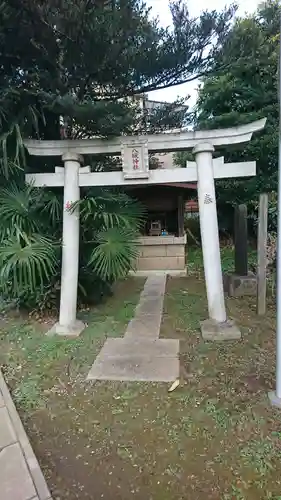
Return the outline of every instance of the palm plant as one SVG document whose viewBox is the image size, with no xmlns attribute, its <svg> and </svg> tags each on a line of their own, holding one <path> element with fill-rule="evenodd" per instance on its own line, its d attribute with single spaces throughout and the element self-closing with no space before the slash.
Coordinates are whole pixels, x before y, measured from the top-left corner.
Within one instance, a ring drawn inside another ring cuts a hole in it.
<svg viewBox="0 0 281 500">
<path fill-rule="evenodd" d="M 46 200 L 47 194 L 31 186 L 24 185 L 21 187 L 13 183 L 9 188 L 0 189 L 0 218 L 1 222 L 0 231 L 0 289 L 3 295 L 14 298 L 25 297 L 43 291 L 47 281 L 58 271 L 58 243 L 52 236 L 52 210 L 46 210 L 47 205 Z"/>
<path fill-rule="evenodd" d="M 51 225 L 53 230 L 56 223 L 60 222 L 60 203 L 59 199 L 54 193 L 33 187 L 33 186 L 24 184 L 20 185 L 12 182 L 9 187 L 0 189 L 0 217 L 1 221 L 0 236 L 0 241 L 12 232 L 19 231 L 28 235 L 45 230 L 47 225 Z"/>
<path fill-rule="evenodd" d="M 82 224 L 81 238 L 82 240 L 82 247 L 87 257 L 87 266 L 101 279 L 105 281 L 115 281 L 127 274 L 129 270 L 133 268 L 138 254 L 137 237 L 144 221 L 145 211 L 142 205 L 128 196 L 128 195 L 119 191 L 106 189 L 91 189 L 81 201 L 73 205 L 72 209 L 79 205 Z"/>
<path fill-rule="evenodd" d="M 17 230 L 1 242 L 0 251 L 0 286 L 5 296 L 9 295 L 14 298 L 18 298 L 27 294 L 32 294 L 39 289 L 43 291 L 46 280 L 55 274 L 57 266 L 57 259 L 56 250 L 50 238 L 46 238 L 39 234 L 34 234 L 29 236 Z"/>
<path fill-rule="evenodd" d="M 36 188 L 29 185 L 20 186 L 13 184 L 7 188 L 0 189 L 0 292 L 5 296 L 19 299 L 21 303 L 28 304 L 32 297 L 35 306 L 40 299 L 40 304 L 47 300 L 58 298 L 60 276 L 62 199 L 53 192 Z M 89 190 L 86 197 L 78 203 L 81 215 L 80 270 L 80 282 L 79 291 L 83 294 L 83 302 L 91 300 L 93 287 L 102 295 L 113 282 L 126 275 L 133 266 L 137 256 L 137 248 L 136 237 L 143 222 L 144 212 L 143 207 L 123 193 L 106 190 Z M 73 210 L 77 204 L 69 209 Z M 52 293 L 55 287 L 56 293 Z"/>
<path fill-rule="evenodd" d="M 93 269 L 99 277 L 105 280 L 110 280 L 114 281 L 127 275 L 128 271 L 135 268 L 135 264 L 138 254 L 138 248 L 136 244 L 136 232 L 130 228 L 127 229 L 114 227 L 110 227 L 97 233 L 95 239 L 95 245 L 92 251 L 89 261 L 89 266 L 92 265 Z"/>
</svg>

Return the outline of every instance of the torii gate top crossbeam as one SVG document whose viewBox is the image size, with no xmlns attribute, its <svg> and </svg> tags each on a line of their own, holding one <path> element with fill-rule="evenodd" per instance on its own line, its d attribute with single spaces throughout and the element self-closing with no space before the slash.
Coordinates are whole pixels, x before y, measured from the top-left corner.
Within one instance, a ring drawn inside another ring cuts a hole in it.
<svg viewBox="0 0 281 500">
<path fill-rule="evenodd" d="M 186 131 L 170 134 L 165 133 L 140 136 L 122 136 L 112 139 L 105 139 L 93 138 L 95 139 L 45 141 L 35 140 L 27 140 L 23 142 L 31 155 L 42 156 L 60 156 L 66 153 L 89 154 L 120 154 L 124 143 L 131 146 L 135 144 L 146 143 L 148 151 L 153 152 L 166 152 L 183 150 L 194 147 L 197 143 L 206 142 L 214 146 L 217 146 L 242 143 L 250 141 L 253 133 L 263 129 L 267 119 L 262 119 L 251 123 L 231 128 L 197 131 Z"/>
</svg>

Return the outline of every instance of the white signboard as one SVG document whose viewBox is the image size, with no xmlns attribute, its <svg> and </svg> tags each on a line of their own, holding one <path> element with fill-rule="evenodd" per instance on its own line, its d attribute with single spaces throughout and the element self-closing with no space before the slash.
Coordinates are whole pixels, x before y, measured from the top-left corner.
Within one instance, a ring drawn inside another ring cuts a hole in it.
<svg viewBox="0 0 281 500">
<path fill-rule="evenodd" d="M 122 154 L 122 163 L 123 173 L 124 179 L 149 179 L 149 166 L 148 149 L 148 145 L 146 140 L 135 139 L 132 137 L 130 138 L 126 138 L 122 143 L 121 156 Z"/>
</svg>

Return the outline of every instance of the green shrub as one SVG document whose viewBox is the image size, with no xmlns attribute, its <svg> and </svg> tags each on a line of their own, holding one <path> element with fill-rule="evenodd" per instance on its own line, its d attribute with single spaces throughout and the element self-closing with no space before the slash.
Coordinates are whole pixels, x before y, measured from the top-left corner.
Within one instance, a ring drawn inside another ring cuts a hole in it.
<svg viewBox="0 0 281 500">
<path fill-rule="evenodd" d="M 2 222 L 0 229 L 0 294 L 8 303 L 12 298 L 19 306 L 42 311 L 43 309 L 58 308 L 60 292 L 61 244 L 62 224 L 61 220 L 62 200 L 51 191 L 39 190 L 31 186 L 13 186 L 0 190 L 0 218 Z M 86 191 L 86 196 L 78 203 L 70 207 L 70 211 L 79 208 L 81 221 L 80 258 L 78 300 L 81 304 L 96 303 L 111 293 L 111 285 L 117 280 L 124 277 L 134 265 L 137 255 L 137 247 L 136 238 L 144 220 L 144 211 L 141 205 L 123 193 L 111 190 L 91 190 Z"/>
<path fill-rule="evenodd" d="M 192 246 L 194 245 L 199 246 L 201 245 L 200 224 L 199 214 L 187 214 L 189 215 L 185 215 L 185 217 L 184 226 L 187 237 L 187 243 Z"/>
</svg>

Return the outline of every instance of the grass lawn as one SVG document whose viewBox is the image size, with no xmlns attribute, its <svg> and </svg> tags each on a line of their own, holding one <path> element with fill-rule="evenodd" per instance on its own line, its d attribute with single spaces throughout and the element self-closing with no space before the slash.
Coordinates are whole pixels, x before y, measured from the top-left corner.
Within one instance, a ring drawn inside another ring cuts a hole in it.
<svg viewBox="0 0 281 500">
<path fill-rule="evenodd" d="M 268 406 L 267 391 L 274 386 L 275 338 L 275 311 L 270 299 L 267 317 L 261 320 L 255 315 L 255 298 L 227 299 L 228 314 L 239 323 L 243 333 L 243 341 L 219 343 L 206 343 L 201 340 L 198 321 L 206 317 L 206 305 L 200 253 L 192 251 L 189 256 L 191 274 L 186 278 L 171 278 L 167 282 L 161 337 L 179 338 L 181 342 L 181 385 L 172 393 L 168 393 L 166 384 L 85 382 L 85 376 L 107 336 L 122 336 L 137 304 L 144 279 L 129 279 L 119 284 L 113 298 L 96 309 L 82 314 L 89 325 L 80 338 L 71 340 L 48 338 L 44 334 L 50 325 L 9 318 L 1 322 L 1 362 L 14 399 L 45 475 L 54 500 L 81 499 L 128 500 L 134 498 L 141 500 L 231 500 L 281 500 L 281 413 Z M 233 259 L 231 251 L 225 250 L 223 254 L 223 267 L 228 268 Z"/>
</svg>

